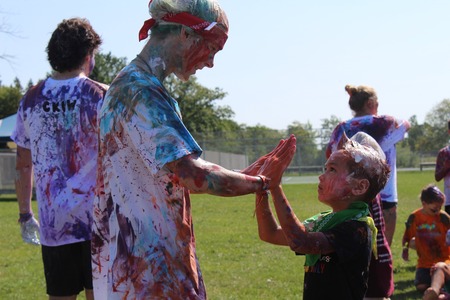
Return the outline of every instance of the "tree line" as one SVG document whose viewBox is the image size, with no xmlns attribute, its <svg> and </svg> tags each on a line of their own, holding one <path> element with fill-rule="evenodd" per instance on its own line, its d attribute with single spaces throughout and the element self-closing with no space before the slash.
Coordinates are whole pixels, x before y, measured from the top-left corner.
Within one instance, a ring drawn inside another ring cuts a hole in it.
<svg viewBox="0 0 450 300">
<path fill-rule="evenodd" d="M 169 76 L 164 83 L 169 92 L 179 103 L 185 125 L 199 143 L 204 150 L 227 152 L 247 155 L 250 162 L 269 151 L 278 144 L 279 140 L 293 133 L 297 138 L 297 152 L 290 166 L 302 166 L 323 165 L 325 158 L 325 149 L 332 131 L 341 120 L 333 115 L 328 118 L 321 119 L 321 128 L 313 128 L 311 123 L 292 122 L 285 130 L 275 130 L 262 125 L 250 126 L 233 121 L 234 113 L 231 107 L 219 104 L 220 100 L 224 99 L 227 93 L 220 88 L 208 89 L 197 82 L 197 78 L 193 76 L 186 82 L 180 81 L 174 76 Z M 427 113 L 423 124 L 419 124 L 415 115 L 410 117 L 411 128 L 406 139 L 397 145 L 398 156 L 397 163 L 399 167 L 417 167 L 423 157 L 427 157 L 427 160 L 434 159 L 440 149 L 448 144 L 449 137 L 447 129 L 447 123 L 450 118 L 450 99 L 444 99 Z M 0 119 L 16 113 L 20 99 L 23 95 L 34 83 L 30 80 L 24 87 L 16 77 L 12 85 L 6 86 L 0 82 Z M 126 58 L 118 58 L 109 53 L 99 53 L 96 57 L 96 65 L 90 77 L 94 80 L 108 84 L 112 82 L 115 76 L 127 63 Z"/>
</svg>

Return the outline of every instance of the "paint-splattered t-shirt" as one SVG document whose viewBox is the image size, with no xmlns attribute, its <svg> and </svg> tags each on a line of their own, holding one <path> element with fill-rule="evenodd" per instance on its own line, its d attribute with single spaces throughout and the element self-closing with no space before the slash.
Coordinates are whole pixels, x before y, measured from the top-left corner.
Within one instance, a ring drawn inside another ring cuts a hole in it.
<svg viewBox="0 0 450 300">
<path fill-rule="evenodd" d="M 331 136 L 327 151 L 327 157 L 334 151 L 335 151 L 344 131 L 349 138 L 350 138 L 358 132 L 361 131 L 366 133 L 373 137 L 379 144 L 386 155 L 386 159 L 390 167 L 391 171 L 388 181 L 386 184 L 384 189 L 380 192 L 381 200 L 388 202 L 397 202 L 398 200 L 397 192 L 396 157 L 396 144 L 405 138 L 405 134 L 409 128 L 408 123 L 390 116 L 382 116 L 364 115 L 366 116 L 356 117 L 340 123 L 334 130 Z"/>
<path fill-rule="evenodd" d="M 436 171 L 437 173 L 441 172 L 442 169 L 446 167 L 446 161 L 450 160 L 450 146 L 446 146 L 439 151 L 436 161 Z M 446 197 L 445 206 L 450 205 L 450 172 L 445 175 L 444 180 L 444 192 Z"/>
<path fill-rule="evenodd" d="M 342 223 L 328 230 L 323 232 L 335 251 L 328 254 L 322 254 L 317 262 L 312 266 L 304 266 L 305 270 L 303 296 L 304 300 L 344 299 L 349 300 L 363 299 L 367 289 L 369 266 L 371 255 L 371 242 L 372 238 L 371 231 L 366 223 L 354 220 L 350 220 Z"/>
<path fill-rule="evenodd" d="M 449 248 L 446 244 L 446 233 L 450 228 L 450 216 L 442 210 L 438 215 L 428 215 L 423 213 L 423 209 L 421 207 L 410 214 L 406 223 L 405 222 L 406 227 L 403 238 L 403 241 L 409 241 L 415 236 L 415 245 L 418 257 L 417 268 L 431 268 L 435 263 L 443 261 L 448 263 L 450 261 Z"/>
<path fill-rule="evenodd" d="M 94 205 L 93 270 L 95 298 L 103 299 L 206 299 L 206 293 L 196 254 L 189 194 L 188 190 L 181 186 L 176 177 L 164 166 L 168 163 L 194 153 L 200 155 L 202 151 L 182 122 L 178 104 L 168 93 L 158 79 L 131 63 L 115 79 L 106 96 L 100 115 L 100 125 L 99 196 Z"/>
<path fill-rule="evenodd" d="M 39 215 L 41 244 L 49 246 L 58 246 L 83 241 L 90 240 L 91 236 L 92 214 L 93 201 L 96 181 L 96 164 L 98 152 L 98 134 L 97 113 L 108 87 L 83 76 L 65 80 L 55 80 L 49 78 L 30 89 L 22 99 L 18 110 L 16 127 L 11 137 L 17 145 L 31 150 Z"/>
</svg>

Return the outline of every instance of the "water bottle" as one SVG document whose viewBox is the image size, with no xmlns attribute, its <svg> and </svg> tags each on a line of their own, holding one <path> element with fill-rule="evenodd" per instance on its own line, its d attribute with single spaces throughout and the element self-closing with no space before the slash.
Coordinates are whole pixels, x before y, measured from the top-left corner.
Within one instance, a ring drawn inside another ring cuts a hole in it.
<svg viewBox="0 0 450 300">
<path fill-rule="evenodd" d="M 37 220 L 33 217 L 27 221 L 23 223 L 20 223 L 21 231 L 22 238 L 24 242 L 34 245 L 40 245 L 39 232 L 39 225 Z"/>
</svg>

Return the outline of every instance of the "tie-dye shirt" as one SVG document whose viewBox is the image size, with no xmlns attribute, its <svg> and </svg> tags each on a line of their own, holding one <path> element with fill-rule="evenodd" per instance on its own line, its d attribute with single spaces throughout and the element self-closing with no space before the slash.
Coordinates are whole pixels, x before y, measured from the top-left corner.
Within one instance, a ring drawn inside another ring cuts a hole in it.
<svg viewBox="0 0 450 300">
<path fill-rule="evenodd" d="M 397 202 L 398 200 L 397 192 L 396 157 L 396 144 L 405 138 L 405 134 L 409 128 L 408 123 L 390 116 L 382 116 L 364 115 L 366 116 L 356 117 L 340 123 L 334 130 L 332 134 L 326 151 L 327 157 L 334 151 L 335 151 L 344 131 L 349 138 L 350 138 L 359 131 L 365 132 L 374 138 L 380 145 L 386 156 L 387 163 L 389 164 L 391 171 L 388 181 L 384 189 L 380 192 L 381 200 L 388 202 Z"/>
<path fill-rule="evenodd" d="M 192 153 L 201 154 L 201 149 L 183 124 L 177 102 L 168 93 L 158 79 L 131 63 L 119 74 L 110 87 L 100 114 L 100 152 L 98 185 L 100 189 L 94 205 L 94 229 L 92 242 L 93 252 L 92 256 L 95 297 L 99 299 L 206 299 L 206 293 L 196 254 L 189 191 L 180 185 L 176 176 L 165 167 L 167 163 L 172 162 Z"/>
<path fill-rule="evenodd" d="M 56 246 L 91 240 L 92 210 L 96 180 L 96 165 L 98 150 L 98 135 L 97 110 L 101 105 L 107 86 L 96 82 L 84 76 L 63 80 L 54 80 L 50 78 L 31 88 L 22 99 L 18 110 L 16 127 L 11 137 L 18 146 L 31 150 L 37 201 L 38 205 L 41 244 L 48 246 Z"/>
<path fill-rule="evenodd" d="M 446 146 L 439 151 L 436 161 L 436 172 L 439 173 L 445 166 L 445 162 L 450 159 L 450 146 Z M 450 205 L 450 172 L 445 175 L 444 180 L 444 191 L 446 199 L 445 204 L 446 206 Z"/>
</svg>

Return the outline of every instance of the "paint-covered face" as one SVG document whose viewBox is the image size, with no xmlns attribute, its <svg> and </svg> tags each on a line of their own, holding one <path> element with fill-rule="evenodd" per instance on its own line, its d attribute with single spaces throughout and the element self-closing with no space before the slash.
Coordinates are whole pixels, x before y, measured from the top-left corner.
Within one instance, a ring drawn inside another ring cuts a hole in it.
<svg viewBox="0 0 450 300">
<path fill-rule="evenodd" d="M 195 74 L 197 70 L 201 70 L 205 67 L 212 68 L 214 65 L 214 58 L 217 53 L 224 48 L 227 38 L 227 31 L 218 25 L 216 25 L 211 31 L 204 35 L 200 36 L 192 36 L 190 41 L 192 41 L 184 52 L 184 56 L 182 58 L 182 68 L 176 72 L 177 77 L 183 80 L 187 80 L 190 76 Z"/>
<path fill-rule="evenodd" d="M 426 215 L 438 215 L 440 212 L 442 208 L 443 204 L 443 202 L 437 202 L 427 203 L 422 201 L 423 211 Z"/>
<path fill-rule="evenodd" d="M 351 178 L 347 167 L 347 163 L 350 158 L 344 155 L 342 151 L 336 151 L 329 158 L 325 165 L 325 170 L 323 174 L 319 176 L 318 194 L 318 198 L 321 202 L 330 206 L 334 207 L 336 203 L 351 196 L 352 187 L 351 186 Z"/>
</svg>

